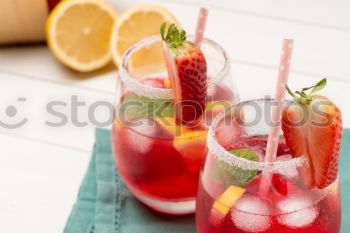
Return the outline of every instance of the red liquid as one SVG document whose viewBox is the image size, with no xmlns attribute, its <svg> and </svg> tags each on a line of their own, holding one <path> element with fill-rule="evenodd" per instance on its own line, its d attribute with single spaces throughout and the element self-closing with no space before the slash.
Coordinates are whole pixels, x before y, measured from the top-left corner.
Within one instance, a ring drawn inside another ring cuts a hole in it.
<svg viewBox="0 0 350 233">
<path fill-rule="evenodd" d="M 258 193 L 261 178 L 261 174 L 245 187 L 246 191 L 233 206 L 226 215 L 218 215 L 214 214 L 213 207 L 215 201 L 226 190 L 227 186 L 216 183 L 212 178 L 213 165 L 217 160 L 214 155 L 208 154 L 206 160 L 206 164 L 201 177 L 197 200 L 196 215 L 197 233 L 240 233 L 253 232 L 276 233 L 339 233 L 340 229 L 341 213 L 340 199 L 338 181 L 323 190 L 307 190 L 297 172 L 294 168 L 285 171 L 284 175 L 275 173 L 272 177 L 272 183 L 268 194 L 262 198 Z M 265 153 L 266 142 L 266 138 L 258 137 L 254 137 L 246 140 L 238 145 L 231 144 L 227 150 L 245 148 L 249 148 L 257 152 L 262 155 Z M 288 150 L 282 139 L 279 146 L 278 159 L 284 159 Z"/>
<path fill-rule="evenodd" d="M 162 201 L 175 202 L 191 200 L 195 200 L 197 193 L 200 168 L 205 152 L 206 142 L 205 138 L 207 126 L 211 121 L 213 117 L 219 113 L 219 111 L 213 111 L 209 112 L 205 112 L 201 120 L 197 126 L 191 129 L 186 129 L 192 132 L 203 132 L 201 136 L 189 138 L 188 143 L 184 139 L 184 144 L 181 150 L 174 146 L 175 136 L 170 134 L 154 119 L 150 118 L 143 118 L 135 119 L 136 122 L 142 121 L 141 126 L 131 127 L 121 124 L 114 124 L 113 131 L 112 144 L 117 168 L 127 186 L 134 195 L 140 199 L 145 198 Z M 221 95 L 216 97 L 218 90 L 209 99 L 214 101 L 221 100 L 233 102 L 235 97 L 228 88 L 221 88 L 219 92 Z M 161 87 L 161 78 L 148 78 L 142 81 L 153 86 Z M 133 93 L 129 91 L 124 91 L 121 96 L 122 100 Z"/>
<path fill-rule="evenodd" d="M 170 200 L 186 199 L 195 197 L 197 191 L 199 170 L 201 159 L 191 161 L 187 161 L 185 157 L 173 147 L 173 138 L 160 138 L 144 135 L 122 125 L 122 128 L 113 127 L 113 143 L 116 161 L 119 171 L 127 185 L 132 192 L 141 195 L 151 198 Z"/>
</svg>

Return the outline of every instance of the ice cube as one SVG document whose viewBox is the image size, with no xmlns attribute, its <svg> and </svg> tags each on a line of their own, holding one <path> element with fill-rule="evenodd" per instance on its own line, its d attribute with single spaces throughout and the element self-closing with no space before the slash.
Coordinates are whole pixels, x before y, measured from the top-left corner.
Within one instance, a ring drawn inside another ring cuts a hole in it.
<svg viewBox="0 0 350 233">
<path fill-rule="evenodd" d="M 231 217 L 234 225 L 238 228 L 244 231 L 249 232 L 258 232 L 267 230 L 271 224 L 270 215 L 269 217 L 270 211 L 269 204 L 266 202 L 256 197 L 248 195 L 245 195 L 239 200 L 233 208 Z"/>
<path fill-rule="evenodd" d="M 299 174 L 297 168 L 295 166 L 291 165 L 292 166 L 287 167 L 278 173 L 286 177 L 288 181 L 294 181 L 298 180 Z M 279 156 L 276 158 L 276 162 L 283 162 L 288 161 L 292 159 L 292 156 L 289 154 L 285 155 Z"/>
<path fill-rule="evenodd" d="M 226 148 L 227 147 L 232 147 L 233 143 L 235 148 L 239 148 L 240 145 L 236 145 L 239 138 L 244 134 L 244 130 L 240 123 L 235 120 L 228 122 L 227 123 L 224 119 L 217 123 L 218 124 L 216 128 L 215 135 L 217 140 L 220 144 Z M 247 146 L 243 143 L 239 142 L 238 144 L 243 144 L 242 149 L 243 148 L 245 148 L 243 146 Z"/>
<path fill-rule="evenodd" d="M 279 223 L 285 226 L 298 228 L 306 226 L 312 223 L 316 218 L 318 214 L 318 209 L 313 203 L 311 198 L 306 195 L 298 194 L 300 195 L 293 195 L 277 203 L 277 208 L 281 211 L 282 215 L 278 219 Z"/>
<path fill-rule="evenodd" d="M 153 119 L 149 119 L 145 118 L 146 119 L 139 119 L 129 123 L 128 126 L 128 130 L 126 136 L 126 141 L 133 150 L 138 153 L 145 153 L 149 152 L 152 148 L 155 138 L 157 138 L 158 128 L 155 121 Z"/>
</svg>

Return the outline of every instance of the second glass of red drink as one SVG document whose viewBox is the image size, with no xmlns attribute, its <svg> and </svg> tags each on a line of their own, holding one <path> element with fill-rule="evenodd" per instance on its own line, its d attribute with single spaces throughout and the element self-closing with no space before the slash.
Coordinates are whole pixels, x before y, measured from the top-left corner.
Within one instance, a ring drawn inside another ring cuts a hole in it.
<svg viewBox="0 0 350 233">
<path fill-rule="evenodd" d="M 311 123 L 310 119 L 298 128 L 293 128 L 285 121 L 289 119 L 287 114 L 282 115 L 284 119 L 283 128 L 284 134 L 277 138 L 278 146 L 275 162 L 264 162 L 268 140 L 271 108 L 275 103 L 273 99 L 263 99 L 243 102 L 230 108 L 216 119 L 210 128 L 208 134 L 208 149 L 201 175 L 196 208 L 197 233 L 246 233 L 251 232 L 258 233 L 312 233 L 339 233 L 341 217 L 341 204 L 337 172 L 337 157 L 339 153 L 339 141 L 328 141 L 327 131 L 332 133 L 333 126 L 338 129 L 339 121 L 339 116 L 335 116 L 332 124 L 324 127 L 322 136 L 314 129 L 309 135 L 310 149 L 304 154 L 300 153 L 305 145 L 302 143 L 304 135 Z M 293 104 L 286 108 L 285 113 L 294 114 L 301 114 L 301 103 L 292 102 Z M 327 147 L 334 147 L 332 154 L 334 158 L 332 163 L 321 164 L 327 156 Z M 319 153 L 316 161 L 309 158 L 313 153 Z M 315 179 L 320 173 L 326 179 L 321 180 Z M 317 136 L 323 137 L 322 146 L 317 140 Z M 326 117 L 331 117 L 329 108 Z M 268 185 L 264 192 L 263 187 Z M 313 117 L 313 112 L 308 115 Z M 294 134 L 301 131 L 299 135 Z"/>
</svg>

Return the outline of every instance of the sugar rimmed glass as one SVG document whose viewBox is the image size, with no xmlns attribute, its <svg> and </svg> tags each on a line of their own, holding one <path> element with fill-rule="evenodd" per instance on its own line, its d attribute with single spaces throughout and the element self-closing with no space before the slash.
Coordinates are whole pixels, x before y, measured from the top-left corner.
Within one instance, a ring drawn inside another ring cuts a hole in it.
<svg viewBox="0 0 350 233">
<path fill-rule="evenodd" d="M 276 162 L 263 162 L 269 129 L 269 117 L 273 99 L 262 99 L 242 102 L 229 108 L 215 119 L 209 129 L 207 141 L 208 147 L 201 173 L 196 209 L 196 224 L 198 233 L 239 233 L 254 232 L 277 233 L 285 232 L 292 233 L 309 232 L 340 233 L 341 205 L 338 180 L 323 189 L 307 189 L 303 181 L 303 176 L 308 168 L 308 163 L 305 156 L 292 158 L 281 131 Z M 258 161 L 252 161 L 239 157 L 237 150 L 248 149 L 255 152 L 259 157 Z M 261 193 L 261 187 L 262 174 L 269 177 L 271 182 L 268 192 L 264 194 Z"/>
<path fill-rule="evenodd" d="M 214 41 L 207 39 L 203 40 L 201 47 L 207 62 L 208 85 L 207 92 L 207 107 L 198 124 L 190 128 L 184 125 L 177 124 L 175 118 L 170 113 L 174 95 L 173 90 L 168 85 L 167 75 L 161 48 L 161 39 L 158 35 L 139 42 L 133 46 L 127 51 L 122 59 L 117 87 L 116 117 L 113 127 L 112 143 L 116 165 L 121 176 L 129 189 L 141 202 L 158 211 L 169 214 L 186 214 L 194 212 L 199 177 L 200 165 L 205 152 L 207 129 L 213 118 L 227 107 L 238 102 L 238 97 L 230 71 L 230 61 L 224 49 Z M 148 62 L 135 62 L 141 56 L 141 52 L 149 51 L 149 56 L 144 58 Z M 161 114 L 155 110 L 160 108 Z M 193 39 L 189 35 L 189 40 Z"/>
</svg>

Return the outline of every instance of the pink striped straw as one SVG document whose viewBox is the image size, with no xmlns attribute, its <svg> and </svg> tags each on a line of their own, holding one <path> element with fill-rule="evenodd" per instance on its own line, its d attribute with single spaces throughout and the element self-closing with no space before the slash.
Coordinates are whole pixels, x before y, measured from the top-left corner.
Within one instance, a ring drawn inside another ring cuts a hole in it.
<svg viewBox="0 0 350 233">
<path fill-rule="evenodd" d="M 293 49 L 293 45 L 294 41 L 290 39 L 284 39 L 283 41 L 282 52 L 280 61 L 278 77 L 276 85 L 275 100 L 277 104 L 272 112 L 272 123 L 277 124 L 277 126 L 271 126 L 269 132 L 265 157 L 265 162 L 271 162 L 275 161 L 279 142 L 279 138 L 281 126 L 280 122 L 282 117 L 282 110 L 286 91 L 286 87 L 288 80 L 290 68 L 291 58 Z M 264 195 L 267 193 L 270 186 L 271 179 L 271 175 L 263 174 L 262 180 L 260 186 L 260 194 Z"/>
<path fill-rule="evenodd" d="M 197 23 L 194 40 L 194 44 L 195 42 L 199 47 L 203 39 L 203 37 L 205 30 L 208 14 L 208 10 L 205 8 L 201 7 L 199 11 L 199 13 Z"/>
</svg>

